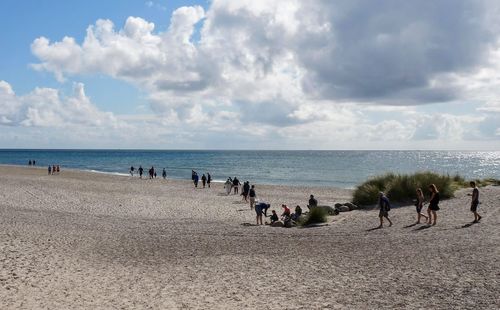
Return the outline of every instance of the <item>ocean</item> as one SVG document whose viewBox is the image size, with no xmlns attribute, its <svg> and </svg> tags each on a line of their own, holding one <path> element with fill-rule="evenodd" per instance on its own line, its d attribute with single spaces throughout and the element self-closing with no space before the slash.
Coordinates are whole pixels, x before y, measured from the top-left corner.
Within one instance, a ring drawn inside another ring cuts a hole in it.
<svg viewBox="0 0 500 310">
<path fill-rule="evenodd" d="M 200 175 L 209 171 L 215 181 L 220 181 L 236 176 L 242 181 L 248 180 L 252 183 L 290 185 L 329 186 L 345 188 L 352 188 L 365 181 L 369 177 L 389 172 L 400 173 L 410 173 L 418 171 L 432 171 L 452 175 L 459 174 L 468 179 L 483 178 L 500 178 L 500 151 L 493 152 L 463 151 L 272 151 L 182 150 L 38 150 L 0 149 L 0 164 L 27 165 L 29 160 L 36 160 L 37 167 L 57 164 L 63 168 L 67 168 L 122 175 L 127 175 L 131 166 L 137 168 L 141 165 L 146 171 L 153 165 L 160 176 L 162 169 L 166 169 L 168 178 L 190 180 L 192 168 Z"/>
</svg>

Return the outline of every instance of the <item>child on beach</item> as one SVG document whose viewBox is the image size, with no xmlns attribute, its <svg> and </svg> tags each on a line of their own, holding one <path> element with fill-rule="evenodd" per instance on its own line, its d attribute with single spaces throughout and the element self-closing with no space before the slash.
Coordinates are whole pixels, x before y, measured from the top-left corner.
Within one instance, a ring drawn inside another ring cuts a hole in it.
<svg viewBox="0 0 500 310">
<path fill-rule="evenodd" d="M 392 221 L 390 220 L 388 215 L 390 210 L 390 204 L 388 199 L 383 192 L 379 192 L 379 205 L 380 209 L 379 213 L 380 225 L 376 228 L 382 228 L 383 226 L 383 220 L 384 216 L 388 221 L 389 223 L 389 227 L 392 226 Z"/>
<path fill-rule="evenodd" d="M 471 180 L 470 185 L 473 189 L 473 193 L 467 195 L 472 196 L 471 203 L 471 209 L 470 207 L 471 213 L 472 211 L 474 215 L 474 219 L 473 223 L 478 223 L 481 219 L 482 217 L 477 213 L 477 209 L 479 204 L 479 191 L 477 187 L 476 188 L 476 184 L 473 180 L 472 182 Z"/>
<path fill-rule="evenodd" d="M 428 186 L 431 193 L 431 197 L 429 203 L 428 210 L 428 224 L 436 225 L 437 218 L 437 214 L 436 211 L 440 210 L 439 205 L 440 198 L 439 196 L 439 192 L 435 184 L 432 184 Z"/>
<path fill-rule="evenodd" d="M 277 215 L 275 210 L 272 210 L 272 214 L 270 218 L 271 222 L 271 224 L 273 224 L 279 220 L 278 215 Z"/>
<path fill-rule="evenodd" d="M 311 194 L 310 196 L 309 203 L 307 206 L 310 210 L 311 209 L 315 207 L 317 207 L 318 203 L 319 202 L 315 199 L 314 195 Z"/>
<path fill-rule="evenodd" d="M 423 192 L 421 188 L 417 188 L 416 192 L 417 200 L 415 206 L 416 206 L 417 216 L 417 220 L 416 224 L 420 224 L 420 220 L 422 216 L 423 217 L 427 220 L 428 220 L 428 217 L 425 215 L 421 213 L 422 207 L 423 209 L 424 197 Z"/>
</svg>

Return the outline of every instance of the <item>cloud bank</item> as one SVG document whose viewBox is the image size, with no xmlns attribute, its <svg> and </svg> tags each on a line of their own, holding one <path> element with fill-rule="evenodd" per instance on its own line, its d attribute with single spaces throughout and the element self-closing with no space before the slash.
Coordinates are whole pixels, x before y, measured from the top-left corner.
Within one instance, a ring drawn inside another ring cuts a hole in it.
<svg viewBox="0 0 500 310">
<path fill-rule="evenodd" d="M 225 133 L 232 132 L 240 147 L 292 148 L 343 148 L 395 144 L 402 147 L 421 146 L 431 140 L 436 147 L 444 144 L 461 146 L 477 140 L 498 142 L 500 104 L 498 100 L 500 79 L 499 5 L 496 1 L 449 0 L 436 2 L 383 0 L 374 2 L 360 1 L 306 1 L 214 0 L 206 11 L 201 6 L 181 7 L 173 12 L 168 29 L 164 32 L 155 31 L 155 25 L 139 17 L 129 17 L 121 29 L 117 29 L 112 21 L 103 19 L 88 27 L 82 42 L 70 37 L 54 42 L 42 36 L 34 40 L 30 48 L 39 61 L 31 66 L 36 70 L 50 72 L 61 82 L 84 76 L 105 75 L 131 83 L 147 93 L 153 115 L 137 117 L 124 123 L 134 128 L 145 122 L 156 129 L 158 138 L 185 145 L 209 144 L 227 148 L 235 146 Z M 5 110 L 0 115 L 3 125 L 40 126 L 73 123 L 88 126 L 118 125 L 123 118 L 109 113 L 99 112 L 83 94 L 83 86 L 76 84 L 74 96 L 61 103 L 56 90 L 38 89 L 18 99 L 6 82 L 0 85 Z M 46 106 L 35 105 L 42 97 Z"/>
</svg>

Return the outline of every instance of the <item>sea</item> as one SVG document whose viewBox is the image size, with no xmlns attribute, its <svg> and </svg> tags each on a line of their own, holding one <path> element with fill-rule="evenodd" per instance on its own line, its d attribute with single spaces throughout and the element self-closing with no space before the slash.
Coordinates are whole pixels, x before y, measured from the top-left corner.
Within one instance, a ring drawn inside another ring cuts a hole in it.
<svg viewBox="0 0 500 310">
<path fill-rule="evenodd" d="M 241 181 L 248 181 L 252 183 L 303 186 L 328 186 L 344 188 L 353 188 L 373 176 L 389 173 L 411 173 L 419 171 L 430 171 L 452 175 L 458 174 L 468 179 L 487 178 L 500 179 L 500 151 L 345 151 L 306 151 L 208 150 L 96 150 L 0 149 L 0 164 L 28 165 L 29 160 L 35 160 L 37 166 L 60 165 L 62 169 L 68 168 L 103 173 L 130 176 L 129 171 L 131 166 L 137 168 L 141 165 L 146 171 L 153 166 L 160 177 L 162 169 L 166 169 L 168 178 L 191 180 L 191 170 L 195 170 L 199 175 L 209 172 L 215 181 L 222 182 L 228 178 L 237 176 Z"/>
</svg>

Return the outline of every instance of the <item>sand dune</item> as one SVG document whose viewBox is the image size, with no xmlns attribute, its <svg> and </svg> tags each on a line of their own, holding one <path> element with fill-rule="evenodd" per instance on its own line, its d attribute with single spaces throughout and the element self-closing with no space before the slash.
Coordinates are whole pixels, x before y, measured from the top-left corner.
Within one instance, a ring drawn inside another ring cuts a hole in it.
<svg viewBox="0 0 500 310">
<path fill-rule="evenodd" d="M 157 309 L 372 309 L 377 308 L 432 309 L 498 309 L 500 305 L 500 211 L 500 187 L 481 188 L 482 223 L 470 225 L 467 190 L 458 191 L 455 198 L 442 203 L 437 226 L 408 226 L 415 221 L 413 207 L 396 208 L 391 211 L 394 227 L 368 231 L 378 225 L 378 211 L 352 211 L 330 218 L 328 226 L 319 228 L 289 229 L 244 225 L 255 221 L 255 213 L 237 196 L 224 196 L 222 184 L 214 184 L 212 189 L 194 189 L 188 181 L 142 180 L 135 178 L 63 170 L 58 176 L 48 176 L 44 169 L 0 166 L 0 309 L 107 309 L 111 308 L 134 309 L 150 308 Z M 267 201 L 279 212 L 280 203 L 305 205 L 309 194 L 313 192 L 323 205 L 349 201 L 352 192 L 344 189 L 257 185 L 258 196 Z"/>
</svg>

